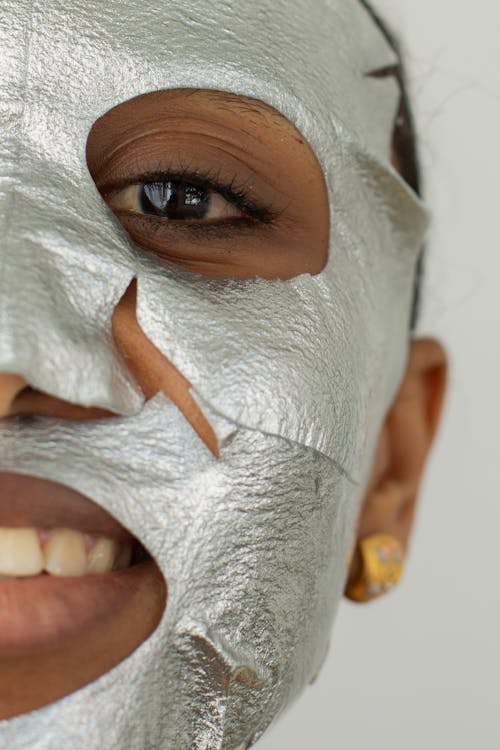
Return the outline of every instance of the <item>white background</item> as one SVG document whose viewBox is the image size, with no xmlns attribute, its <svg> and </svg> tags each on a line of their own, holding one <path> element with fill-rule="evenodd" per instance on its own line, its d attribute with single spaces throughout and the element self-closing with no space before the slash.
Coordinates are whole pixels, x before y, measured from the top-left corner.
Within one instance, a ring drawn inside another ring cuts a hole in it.
<svg viewBox="0 0 500 750">
<path fill-rule="evenodd" d="M 427 184 L 427 193 L 434 215 L 422 332 L 438 335 L 447 345 L 451 359 L 450 391 L 444 423 L 423 488 L 418 523 L 406 577 L 398 592 L 365 608 L 344 602 L 338 615 L 329 657 L 319 680 L 257 746 L 261 750 L 499 750 L 500 744 L 500 417 L 500 117 L 500 0 L 374 0 L 374 4 L 404 39 L 416 105 Z"/>
</svg>

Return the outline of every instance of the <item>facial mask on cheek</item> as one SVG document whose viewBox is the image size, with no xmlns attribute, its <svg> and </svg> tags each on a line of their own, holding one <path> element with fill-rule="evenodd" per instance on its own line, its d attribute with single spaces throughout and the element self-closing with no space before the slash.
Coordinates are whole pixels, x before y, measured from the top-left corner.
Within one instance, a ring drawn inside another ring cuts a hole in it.
<svg viewBox="0 0 500 750">
<path fill-rule="evenodd" d="M 99 748 L 232 749 L 254 741 L 318 670 L 325 653 L 332 616 L 343 587 L 348 550 L 377 434 L 404 369 L 415 260 L 426 222 L 421 207 L 387 163 L 398 94 L 395 80 L 365 77 L 368 72 L 395 64 L 394 55 L 357 0 L 314 3 L 258 0 L 244 9 L 197 3 L 75 2 L 68 8 L 53 0 L 39 4 L 13 0 L 2 10 L 0 98 L 5 115 L 0 150 L 0 218 L 2 222 L 0 313 L 0 370 L 23 373 L 32 386 L 72 402 L 112 409 L 125 418 L 81 425 L 39 419 L 31 427 L 3 426 L 0 468 L 54 479 L 84 492 L 123 522 L 156 558 L 169 586 L 166 612 L 156 632 L 130 658 L 91 685 L 45 709 L 0 724 L 0 748 Z M 327 179 L 331 210 L 330 255 L 323 273 L 282 281 L 210 279 L 171 268 L 137 253 L 100 200 L 85 165 L 85 142 L 93 122 L 112 106 L 146 91 L 180 87 L 214 88 L 259 98 L 288 116 L 315 149 Z M 115 352 L 110 326 L 113 310 L 133 277 L 138 279 L 138 319 L 146 334 L 187 378 L 221 442 L 221 459 L 216 461 L 173 406 L 160 396 L 147 404 Z"/>
<path fill-rule="evenodd" d="M 336 471 L 327 457 L 279 438 L 237 428 L 210 413 L 220 435 L 226 435 L 219 460 L 214 459 L 173 404 L 159 395 L 135 417 L 98 423 L 64 424 L 57 420 L 37 418 L 32 425 L 5 425 L 0 433 L 3 449 L 0 468 L 59 480 L 95 499 L 130 529 L 140 529 L 169 584 L 166 614 L 153 636 L 119 667 L 84 689 L 32 715 L 1 723 L 0 747 L 51 749 L 63 741 L 76 750 L 101 747 L 112 748 L 237 747 L 258 735 L 319 667 L 324 657 L 334 603 L 341 592 L 347 554 L 345 524 L 351 525 L 353 485 Z"/>
</svg>

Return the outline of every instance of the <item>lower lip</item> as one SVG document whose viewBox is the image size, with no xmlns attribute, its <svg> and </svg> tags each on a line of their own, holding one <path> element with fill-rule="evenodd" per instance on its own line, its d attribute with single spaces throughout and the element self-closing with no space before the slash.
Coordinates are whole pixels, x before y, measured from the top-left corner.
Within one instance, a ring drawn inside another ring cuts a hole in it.
<svg viewBox="0 0 500 750">
<path fill-rule="evenodd" d="M 117 617 L 148 582 L 157 568 L 151 559 L 137 564 L 127 569 L 104 574 L 78 577 L 59 577 L 44 575 L 31 578 L 0 581 L 0 659 L 17 658 L 57 647 L 89 630 L 96 625 Z"/>
</svg>

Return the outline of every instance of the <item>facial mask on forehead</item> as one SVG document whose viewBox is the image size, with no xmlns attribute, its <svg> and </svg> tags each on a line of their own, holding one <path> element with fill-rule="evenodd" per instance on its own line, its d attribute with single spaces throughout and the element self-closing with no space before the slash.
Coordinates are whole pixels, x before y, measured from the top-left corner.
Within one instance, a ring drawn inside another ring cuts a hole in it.
<svg viewBox="0 0 500 750">
<path fill-rule="evenodd" d="M 325 655 L 332 618 L 343 588 L 350 545 L 379 427 L 404 370 L 415 263 L 426 222 L 420 203 L 388 164 L 398 93 L 396 81 L 366 76 L 396 63 L 394 55 L 358 1 L 256 0 L 247 4 L 120 0 L 77 0 L 69 5 L 55 0 L 6 0 L 0 24 L 2 136 L 0 140 L 0 371 L 22 373 L 33 387 L 74 403 L 108 408 L 123 416 L 89 424 L 37 418 L 28 426 L 5 420 L 0 433 L 0 468 L 60 481 L 86 494 L 126 525 L 155 558 L 168 584 L 167 608 L 155 633 L 125 661 L 93 683 L 53 705 L 0 724 L 0 748 L 135 750 L 235 750 L 252 744 L 317 673 Z M 179 270 L 141 254 L 120 230 L 96 190 L 85 164 L 85 145 L 92 123 L 112 106 L 148 91 L 182 87 L 213 88 L 254 97 L 276 108 L 296 125 L 318 154 L 328 186 L 331 215 L 329 259 L 323 272 L 286 281 L 213 279 Z M 215 459 L 175 407 L 161 395 L 144 405 L 142 394 L 115 351 L 110 322 L 116 305 L 134 276 L 138 286 L 137 319 L 148 337 L 191 382 L 194 394 L 219 438 L 221 458 Z"/>
</svg>

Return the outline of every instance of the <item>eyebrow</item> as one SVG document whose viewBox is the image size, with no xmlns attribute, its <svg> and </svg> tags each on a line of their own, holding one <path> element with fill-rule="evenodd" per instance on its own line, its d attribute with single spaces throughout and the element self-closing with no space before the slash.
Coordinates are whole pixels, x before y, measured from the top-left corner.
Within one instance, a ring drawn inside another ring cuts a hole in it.
<svg viewBox="0 0 500 750">
<path fill-rule="evenodd" d="M 223 108 L 227 108 L 234 112 L 235 106 L 246 115 L 253 116 L 266 122 L 270 117 L 279 124 L 290 124 L 289 120 L 280 112 L 264 102 L 241 94 L 216 90 L 196 89 L 191 92 L 190 96 L 194 96 L 202 92 L 205 97 L 207 96 Z"/>
</svg>

